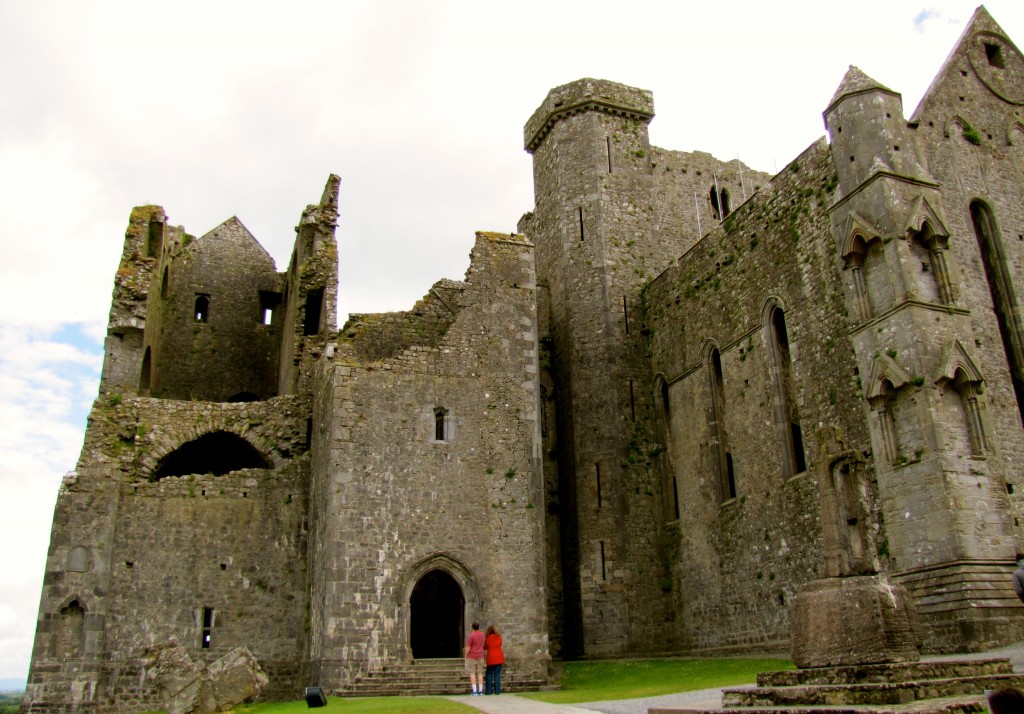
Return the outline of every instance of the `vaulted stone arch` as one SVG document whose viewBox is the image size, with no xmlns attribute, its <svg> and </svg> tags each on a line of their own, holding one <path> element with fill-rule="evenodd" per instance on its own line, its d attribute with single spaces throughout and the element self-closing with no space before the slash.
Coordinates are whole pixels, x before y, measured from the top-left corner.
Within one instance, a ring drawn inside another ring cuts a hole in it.
<svg viewBox="0 0 1024 714">
<path fill-rule="evenodd" d="M 163 456 L 156 464 L 151 474 L 151 479 L 156 480 L 171 476 L 182 476 L 192 474 L 212 474 L 217 476 L 243 469 L 264 469 L 271 468 L 270 462 L 245 438 L 229 431 L 218 430 L 205 433 L 194 439 L 188 441 Z"/>
<path fill-rule="evenodd" d="M 399 607 L 403 615 L 409 658 L 421 657 L 461 657 L 461 644 L 473 621 L 482 618 L 482 598 L 474 575 L 463 563 L 448 554 L 436 553 L 417 562 L 404 574 L 399 591 Z M 456 595 L 461 595 L 461 602 L 457 602 Z"/>
</svg>

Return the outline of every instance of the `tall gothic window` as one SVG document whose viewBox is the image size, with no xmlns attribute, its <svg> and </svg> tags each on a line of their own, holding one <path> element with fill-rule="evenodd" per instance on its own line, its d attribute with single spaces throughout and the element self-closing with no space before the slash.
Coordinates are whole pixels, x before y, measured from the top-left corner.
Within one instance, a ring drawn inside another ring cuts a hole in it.
<svg viewBox="0 0 1024 714">
<path fill-rule="evenodd" d="M 711 396 L 710 403 L 710 420 L 709 425 L 719 486 L 720 502 L 736 498 L 736 490 L 732 456 L 729 447 L 725 421 L 725 407 L 724 384 L 720 350 L 713 346 L 708 355 L 707 363 Z"/>
<path fill-rule="evenodd" d="M 806 471 L 806 464 L 802 433 L 797 406 L 795 385 L 788 333 L 784 312 L 780 307 L 775 306 L 770 311 L 769 324 L 773 374 L 773 380 L 776 390 L 776 410 L 777 426 L 783 449 L 783 470 L 786 478 Z"/>
<path fill-rule="evenodd" d="M 1019 410 L 1024 420 L 1024 335 L 1019 308 L 1008 267 L 1003 244 L 995 217 L 989 206 L 980 200 L 975 200 L 970 205 L 970 213 L 986 276 Z"/>
</svg>

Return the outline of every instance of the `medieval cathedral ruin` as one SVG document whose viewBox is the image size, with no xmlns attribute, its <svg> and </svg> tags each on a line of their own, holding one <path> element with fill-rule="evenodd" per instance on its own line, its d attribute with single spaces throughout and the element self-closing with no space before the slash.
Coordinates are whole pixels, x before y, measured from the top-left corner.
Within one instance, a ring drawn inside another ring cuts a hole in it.
<svg viewBox="0 0 1024 714">
<path fill-rule="evenodd" d="M 441 280 L 409 312 L 353 315 L 336 330 L 338 177 L 330 177 L 320 202 L 302 212 L 291 260 L 284 273 L 236 218 L 195 239 L 153 205 L 132 210 L 114 286 L 101 383 L 76 470 L 64 479 L 55 511 L 25 711 L 139 711 L 160 707 L 144 664 L 148 647 L 175 639 L 201 661 L 245 645 L 271 678 L 264 697 L 297 697 L 310 682 L 336 693 L 389 666 L 457 656 L 469 621 L 498 622 L 506 636 L 509 673 L 544 680 L 553 658 L 738 651 L 786 645 L 796 589 L 814 579 L 883 573 L 913 594 L 927 652 L 975 651 L 1024 638 L 1024 608 L 1010 588 L 1014 555 L 1024 549 L 1024 326 L 1017 274 L 1024 269 L 1024 55 L 980 7 L 912 116 L 905 118 L 900 95 L 852 66 L 824 107 L 826 133 L 773 177 L 728 160 L 650 146 L 651 92 L 587 78 L 551 90 L 524 128 L 535 177 L 535 206 L 513 234 L 477 233 L 465 281 Z"/>
</svg>

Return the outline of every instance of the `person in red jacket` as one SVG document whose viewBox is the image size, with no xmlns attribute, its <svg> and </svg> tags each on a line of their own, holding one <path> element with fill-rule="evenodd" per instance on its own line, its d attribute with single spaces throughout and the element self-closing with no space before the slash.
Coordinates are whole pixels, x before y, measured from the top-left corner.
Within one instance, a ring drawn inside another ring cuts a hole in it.
<svg viewBox="0 0 1024 714">
<path fill-rule="evenodd" d="M 487 627 L 484 646 L 486 651 L 485 694 L 490 695 L 497 695 L 501 693 L 501 671 L 505 660 L 502 648 L 502 638 L 492 623 Z"/>
</svg>

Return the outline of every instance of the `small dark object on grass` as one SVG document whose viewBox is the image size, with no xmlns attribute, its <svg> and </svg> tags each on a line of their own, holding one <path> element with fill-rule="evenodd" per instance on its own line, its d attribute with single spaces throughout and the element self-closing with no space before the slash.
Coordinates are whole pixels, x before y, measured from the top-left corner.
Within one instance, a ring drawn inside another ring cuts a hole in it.
<svg viewBox="0 0 1024 714">
<path fill-rule="evenodd" d="M 321 687 L 317 686 L 305 687 L 305 699 L 309 708 L 323 707 L 327 704 L 327 699 Z"/>
</svg>

